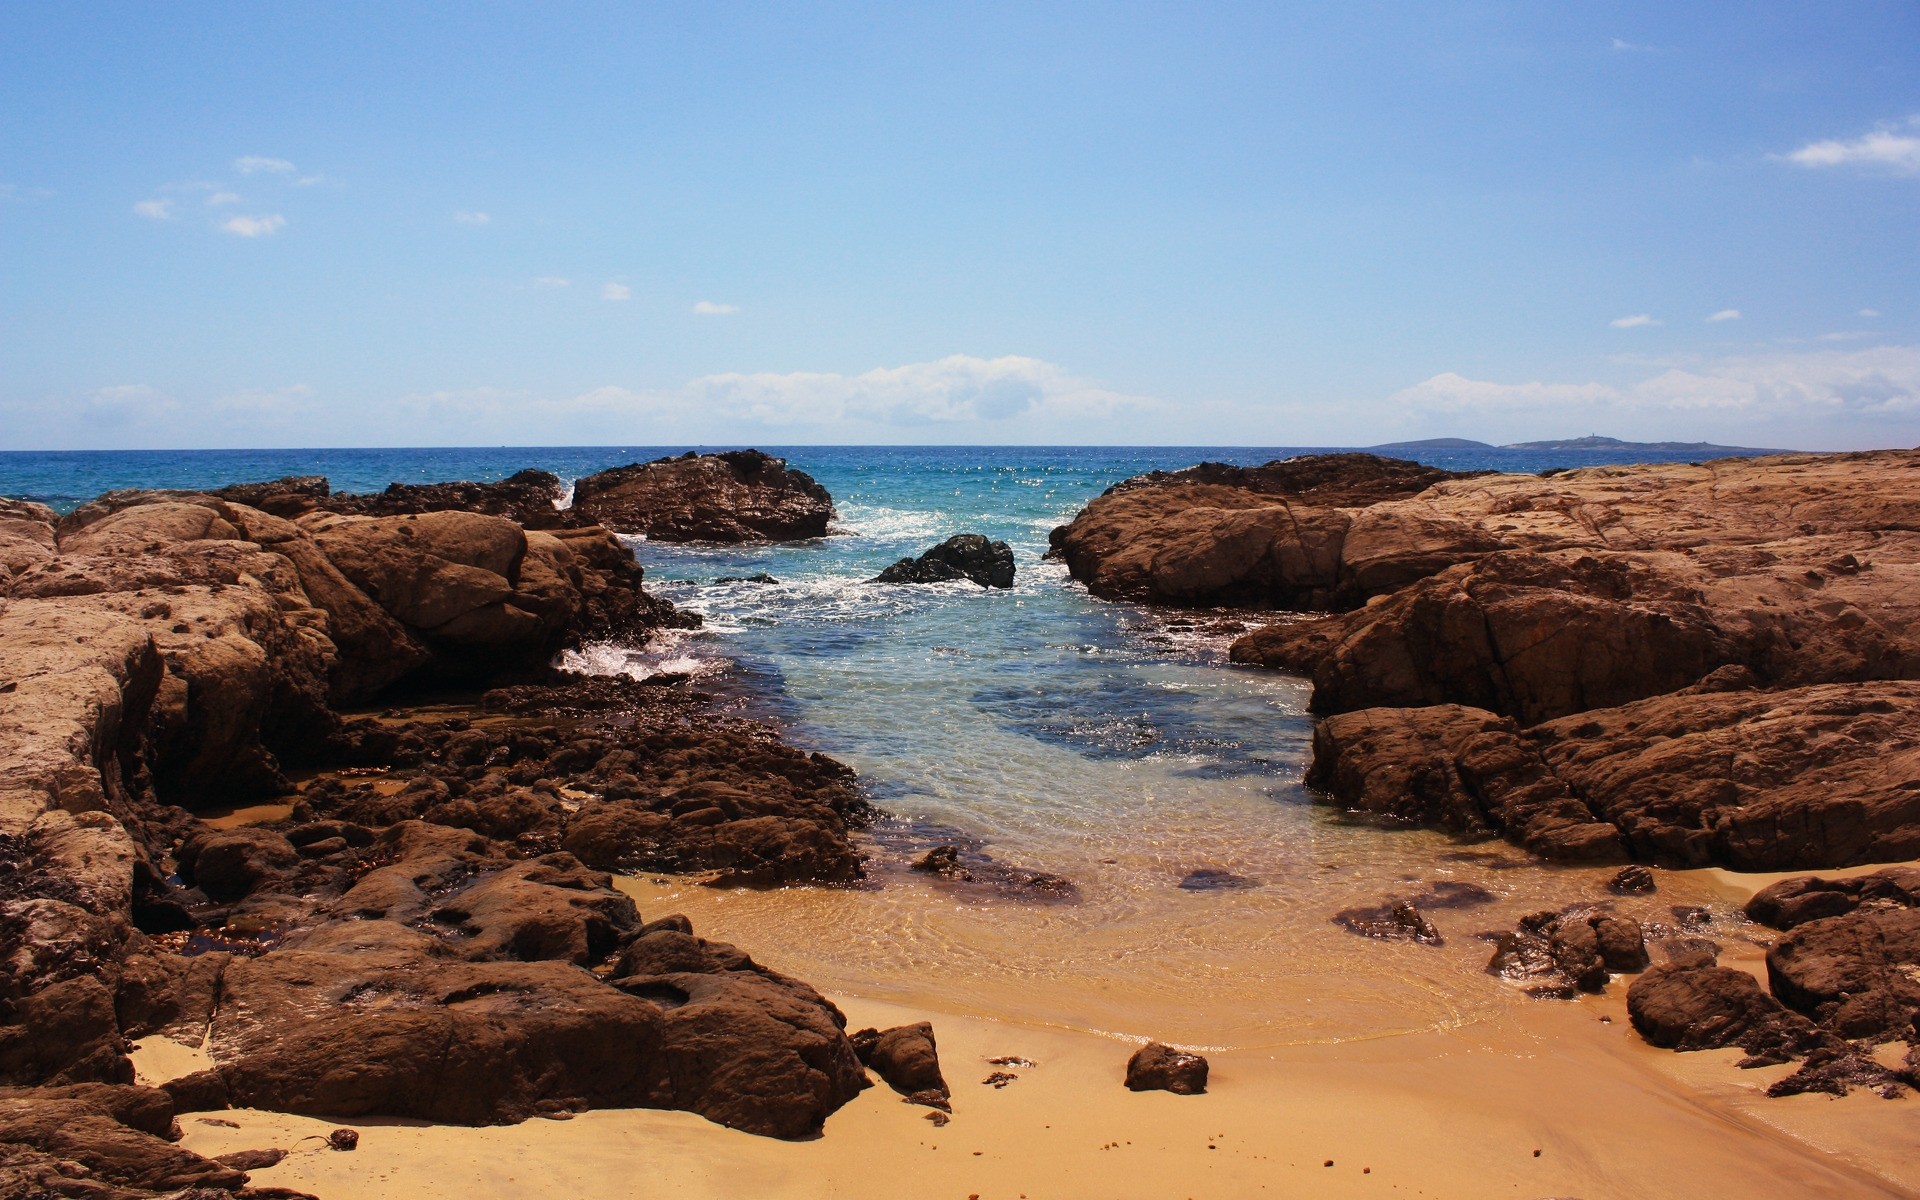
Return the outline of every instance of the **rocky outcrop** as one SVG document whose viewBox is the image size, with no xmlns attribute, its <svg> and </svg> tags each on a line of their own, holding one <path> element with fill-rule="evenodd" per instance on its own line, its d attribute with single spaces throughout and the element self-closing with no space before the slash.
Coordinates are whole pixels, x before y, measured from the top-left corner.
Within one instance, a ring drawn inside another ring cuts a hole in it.
<svg viewBox="0 0 1920 1200">
<path fill-rule="evenodd" d="M 825 536 L 835 512 L 831 495 L 807 474 L 787 466 L 786 462 L 753 449 L 703 455 L 694 453 L 602 471 L 576 480 L 573 510 L 583 517 L 618 531 L 668 542 L 705 541 L 732 543 L 800 540 Z"/>
<path fill-rule="evenodd" d="M 1920 683 L 1886 683 L 1722 692 L 1691 690 L 1521 728 L 1509 718 L 1461 706 L 1370 709 L 1329 717 L 1317 727 L 1308 781 L 1342 806 L 1394 820 L 1469 834 L 1498 833 L 1549 859 L 1601 862 L 1632 858 L 1672 866 L 1716 865 L 1764 871 L 1835 867 L 1920 857 L 1920 792 L 1909 785 L 1920 771 Z"/>
<path fill-rule="evenodd" d="M 950 538 L 916 558 L 902 558 L 881 572 L 872 582 L 898 584 L 935 583 L 966 579 L 986 588 L 1013 588 L 1016 562 L 1010 548 L 1005 541 L 990 541 L 980 534 L 961 534 Z"/>
<path fill-rule="evenodd" d="M 1367 454 L 1340 454 L 1271 462 L 1263 467 L 1242 468 L 1210 463 L 1173 473 L 1156 472 L 1117 484 L 1050 536 L 1050 548 L 1095 595 L 1191 606 L 1231 605 L 1256 608 L 1327 608 L 1353 603 L 1439 569 L 1468 554 L 1497 548 L 1498 542 L 1460 521 L 1438 518 L 1380 528 L 1371 507 L 1418 494 L 1459 474 Z"/>
<path fill-rule="evenodd" d="M 1680 962 L 1648 972 L 1629 990 L 1629 1010 L 1636 1028 L 1653 1044 L 1683 1051 L 1738 1046 L 1747 1051 L 1746 1067 L 1805 1060 L 1799 1069 L 1769 1086 L 1770 1095 L 1813 1091 L 1843 1093 L 1853 1086 L 1867 1086 L 1890 1096 L 1920 1085 L 1920 902 L 1912 869 L 1896 869 L 1844 881 L 1807 877 L 1784 880 L 1758 893 L 1747 907 L 1747 916 L 1786 932 L 1768 949 L 1766 989 L 1747 973 L 1702 962 Z M 1900 1041 L 1907 1044 L 1903 1065 L 1890 1067 L 1875 1048 Z"/>
<path fill-rule="evenodd" d="M 489 1122 L 596 1105 L 674 1106 L 772 1137 L 805 1136 L 866 1082 L 838 1012 L 810 988 L 692 934 L 683 919 L 647 924 L 601 870 L 616 865 L 705 872 L 713 882 L 765 884 L 858 877 L 848 827 L 864 813 L 846 769 L 677 689 L 565 676 L 543 665 L 557 648 L 588 637 L 638 638 L 684 618 L 646 593 L 629 549 L 601 527 L 538 529 L 420 499 L 425 511 L 331 512 L 323 483 L 294 480 L 226 494 L 116 493 L 65 516 L 10 503 L 0 526 L 0 1030 L 0 1084 L 26 1088 L 21 1105 L 93 1104 L 133 1078 L 127 1039 L 157 1031 L 206 1047 L 214 1067 L 167 1085 L 171 1104 Z M 33 1112 L 0 1112 L 0 1178 L 88 1196 L 244 1185 L 239 1171 L 189 1156 L 157 1173 L 123 1171 L 126 1112 L 64 1113 L 53 1123 L 105 1155 L 98 1163 L 40 1135 Z M 342 719 L 336 706 L 418 683 L 471 684 L 512 683 L 467 706 Z M 292 802 L 291 819 L 228 830 L 201 823 L 194 810 L 268 797 Z M 306 768 L 296 787 L 281 764 Z"/>
</svg>

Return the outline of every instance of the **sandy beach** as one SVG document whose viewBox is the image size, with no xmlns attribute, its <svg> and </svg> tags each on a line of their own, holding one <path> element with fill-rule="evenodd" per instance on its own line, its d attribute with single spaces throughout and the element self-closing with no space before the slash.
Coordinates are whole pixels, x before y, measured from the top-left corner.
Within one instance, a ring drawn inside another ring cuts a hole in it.
<svg viewBox="0 0 1920 1200">
<path fill-rule="evenodd" d="M 246 1110 L 183 1118 L 184 1146 L 207 1155 L 272 1146 L 293 1151 L 280 1165 L 253 1173 L 256 1181 L 351 1200 L 451 1200 L 478 1195 L 527 1200 L 592 1200 L 627 1196 L 817 1198 L 951 1197 L 957 1200 L 1285 1196 L 1568 1197 L 1848 1197 L 1920 1195 L 1920 1136 L 1909 1101 L 1885 1101 L 1869 1093 L 1767 1099 L 1764 1088 L 1792 1067 L 1737 1071 L 1738 1050 L 1676 1055 L 1645 1045 L 1627 1023 L 1623 986 L 1573 1002 L 1518 1000 L 1456 1025 L 1388 1036 L 1210 1051 L 1211 1089 L 1201 1098 L 1125 1091 L 1121 1076 L 1135 1040 L 1037 1019 L 999 1019 L 922 999 L 908 1005 L 829 991 L 854 1028 L 932 1020 L 953 1094 L 953 1122 L 939 1129 L 883 1084 L 874 1086 L 831 1118 L 821 1138 L 792 1144 L 727 1130 L 688 1113 L 621 1109 L 486 1129 L 358 1120 L 359 1150 L 339 1154 L 323 1143 L 336 1122 Z M 1708 871 L 1662 875 L 1667 892 L 1736 904 L 1760 882 Z M 195 1055 L 149 1038 L 135 1060 L 153 1078 L 192 1069 Z M 774 955 L 771 964 L 829 984 L 838 968 L 831 960 L 795 961 Z M 1734 941 L 1721 961 L 1763 973 L 1760 948 Z M 704 894 L 697 888 L 629 881 L 630 890 L 686 901 Z M 1072 1001 L 1033 990 L 1028 1010 L 1060 1009 Z M 925 979 L 902 974 L 892 991 L 929 992 Z M 718 893 L 699 919 L 720 937 Z M 1019 1076 L 999 1089 L 980 1082 L 997 1069 Z M 1502 986 L 1461 972 L 1460 988 Z M 798 904 L 813 892 L 765 893 Z M 1009 1056 L 1033 1062 L 1001 1068 L 988 1060 Z M 1484 953 L 1477 945 L 1459 952 L 1463 963 Z M 1259 1003 L 1243 993 L 1222 1007 Z"/>
</svg>

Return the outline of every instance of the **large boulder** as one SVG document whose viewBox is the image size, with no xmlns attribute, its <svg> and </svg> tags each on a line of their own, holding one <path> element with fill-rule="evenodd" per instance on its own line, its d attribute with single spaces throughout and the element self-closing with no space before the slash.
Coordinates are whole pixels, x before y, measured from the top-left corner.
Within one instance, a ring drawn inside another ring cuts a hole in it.
<svg viewBox="0 0 1920 1200">
<path fill-rule="evenodd" d="M 622 533 L 639 534 L 660 541 L 766 542 L 824 537 L 835 514 L 832 497 L 806 473 L 788 467 L 786 462 L 753 449 L 703 455 L 694 453 L 602 471 L 576 480 L 573 507 L 581 516 Z"/>
<path fill-rule="evenodd" d="M 1005 541 L 991 541 L 980 534 L 959 534 L 924 552 L 919 558 L 902 558 L 881 572 L 873 582 L 882 583 L 935 583 L 965 579 L 987 588 L 1012 588 L 1015 577 L 1015 560 L 1010 548 Z"/>
<path fill-rule="evenodd" d="M 1459 522 L 1441 519 L 1418 522 L 1388 537 L 1364 516 L 1370 506 L 1413 496 L 1458 474 L 1364 453 L 1287 459 L 1248 469 L 1211 463 L 1174 473 L 1157 472 L 1118 483 L 1051 536 L 1051 549 L 1095 595 L 1203 606 L 1227 604 L 1263 608 L 1321 608 L 1345 605 L 1501 544 Z"/>
</svg>

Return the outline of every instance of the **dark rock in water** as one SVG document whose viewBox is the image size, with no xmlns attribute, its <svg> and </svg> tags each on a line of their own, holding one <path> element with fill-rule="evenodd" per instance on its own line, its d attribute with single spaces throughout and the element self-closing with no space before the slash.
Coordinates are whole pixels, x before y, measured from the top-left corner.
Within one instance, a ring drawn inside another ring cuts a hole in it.
<svg viewBox="0 0 1920 1200">
<path fill-rule="evenodd" d="M 729 576 L 717 578 L 714 582 L 718 585 L 746 583 L 760 585 L 772 585 L 780 583 L 778 579 L 766 573 L 758 573 L 750 576 Z"/>
<path fill-rule="evenodd" d="M 319 498 L 316 507 L 334 512 L 378 516 L 406 515 L 437 511 L 456 511 L 506 517 L 529 529 L 551 530 L 591 525 L 580 513 L 556 507 L 564 492 L 561 480 L 551 472 L 527 468 L 501 481 L 486 483 L 463 481 L 422 484 L 391 483 L 383 492 L 368 494 L 337 493 Z M 269 503 L 286 503 L 276 496 Z"/>
<path fill-rule="evenodd" d="M 851 1042 L 861 1061 L 874 1070 L 897 1092 L 918 1103 L 929 1103 L 916 1097 L 929 1093 L 944 1101 L 951 1094 L 940 1068 L 932 1026 L 927 1021 L 882 1031 L 867 1028 L 852 1035 Z"/>
<path fill-rule="evenodd" d="M 1201 891 L 1256 888 L 1260 886 L 1259 881 L 1221 869 L 1201 868 L 1190 872 L 1176 885 L 1182 890 Z"/>
<path fill-rule="evenodd" d="M 1695 905 L 1676 905 L 1669 910 L 1683 928 L 1695 929 L 1704 927 L 1713 923 L 1713 916 L 1710 910 L 1704 907 Z"/>
<path fill-rule="evenodd" d="M 643 534 L 653 540 L 671 542 L 704 541 L 731 543 L 800 540 L 825 536 L 836 511 L 830 494 L 807 474 L 755 449 L 704 455 L 693 453 L 615 468 L 576 480 L 573 507 L 583 517 L 620 532 Z"/>
<path fill-rule="evenodd" d="M 901 584 L 945 582 L 965 578 L 983 587 L 1011 589 L 1015 578 L 1015 560 L 1009 545 L 1002 541 L 991 541 L 979 534 L 960 534 L 924 552 L 918 559 L 903 558 L 877 575 L 872 582 Z"/>
<path fill-rule="evenodd" d="M 1592 919 L 1591 925 L 1597 935 L 1598 949 L 1607 970 L 1613 973 L 1635 973 L 1645 970 L 1650 960 L 1646 947 L 1642 928 L 1638 922 L 1629 918 L 1614 916 L 1603 916 Z"/>
<path fill-rule="evenodd" d="M 1486 970 L 1509 981 L 1524 984 L 1531 995 L 1568 999 L 1580 992 L 1596 993 L 1604 990 L 1611 974 L 1643 971 L 1649 962 L 1641 925 L 1632 919 L 1606 914 L 1595 915 L 1590 907 L 1576 906 L 1564 912 L 1542 912 L 1523 917 L 1514 931 L 1500 936 Z"/>
<path fill-rule="evenodd" d="M 945 878 L 971 882 L 973 875 L 961 865 L 958 847 L 950 845 L 934 847 L 912 865 L 912 870 L 936 875 Z"/>
<path fill-rule="evenodd" d="M 999 863 L 977 847 L 962 847 L 950 844 L 934 847 L 913 863 L 911 869 L 934 877 L 957 892 L 985 900 L 1002 897 L 1017 900 L 1039 902 L 1073 902 L 1079 899 L 1078 887 L 1070 880 L 1057 875 Z"/>
<path fill-rule="evenodd" d="M 1648 894 L 1656 891 L 1656 881 L 1650 869 L 1638 864 L 1625 867 L 1608 882 L 1608 889 L 1616 894 L 1623 895 Z"/>
<path fill-rule="evenodd" d="M 1399 899 L 1384 906 L 1346 909 L 1336 914 L 1332 920 L 1350 931 L 1365 937 L 1387 940 L 1409 940 L 1436 946 L 1444 944 L 1444 939 L 1432 922 L 1426 919 L 1414 902 Z"/>
<path fill-rule="evenodd" d="M 1131 1091 L 1162 1090 L 1182 1095 L 1202 1094 L 1206 1091 L 1209 1067 L 1205 1057 L 1151 1041 L 1135 1052 L 1128 1060 L 1125 1085 Z"/>
</svg>

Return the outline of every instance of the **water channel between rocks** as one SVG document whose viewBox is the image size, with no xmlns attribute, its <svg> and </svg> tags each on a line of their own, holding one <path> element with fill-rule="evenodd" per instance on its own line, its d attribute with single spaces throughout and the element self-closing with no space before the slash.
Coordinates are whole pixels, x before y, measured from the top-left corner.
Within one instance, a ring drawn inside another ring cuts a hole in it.
<svg viewBox="0 0 1920 1200">
<path fill-rule="evenodd" d="M 1475 935 L 1510 928 L 1523 913 L 1606 898 L 1604 870 L 1544 867 L 1498 841 L 1466 846 L 1440 834 L 1357 825 L 1314 800 L 1301 783 L 1312 736 L 1304 679 L 1225 665 L 1225 636 L 1198 620 L 1095 600 L 1043 556 L 1048 532 L 1107 482 L 1045 468 L 954 466 L 944 474 L 884 472 L 827 481 L 840 499 L 844 534 L 812 543 L 743 549 L 635 543 L 654 590 L 707 617 L 706 629 L 634 651 L 606 644 L 570 657 L 577 670 L 690 673 L 693 684 L 786 725 L 793 740 L 851 764 L 883 818 L 867 836 L 873 886 L 856 889 L 716 890 L 665 878 L 628 880 L 647 917 L 683 910 L 704 936 L 737 941 L 761 960 L 832 991 L 1124 1036 L 1150 1036 L 1203 1047 L 1244 1048 L 1373 1038 L 1482 1021 L 1533 1000 L 1483 972 L 1491 948 Z M 963 530 L 1012 542 L 1020 578 L 1011 593 L 966 584 L 890 586 L 865 583 L 889 562 Z M 904 868 L 928 848 L 957 842 L 1009 865 L 1066 877 L 1079 889 L 1076 903 L 970 896 Z M 1487 892 L 1471 905 L 1423 906 L 1447 939 L 1442 947 L 1365 939 L 1333 922 L 1336 912 L 1468 883 Z M 1624 914 L 1670 920 L 1673 903 L 1707 903 L 1731 917 L 1727 896 L 1706 879 L 1666 874 L 1659 895 L 1618 900 Z M 1239 876 L 1239 887 L 1181 888 L 1200 869 Z"/>
</svg>

